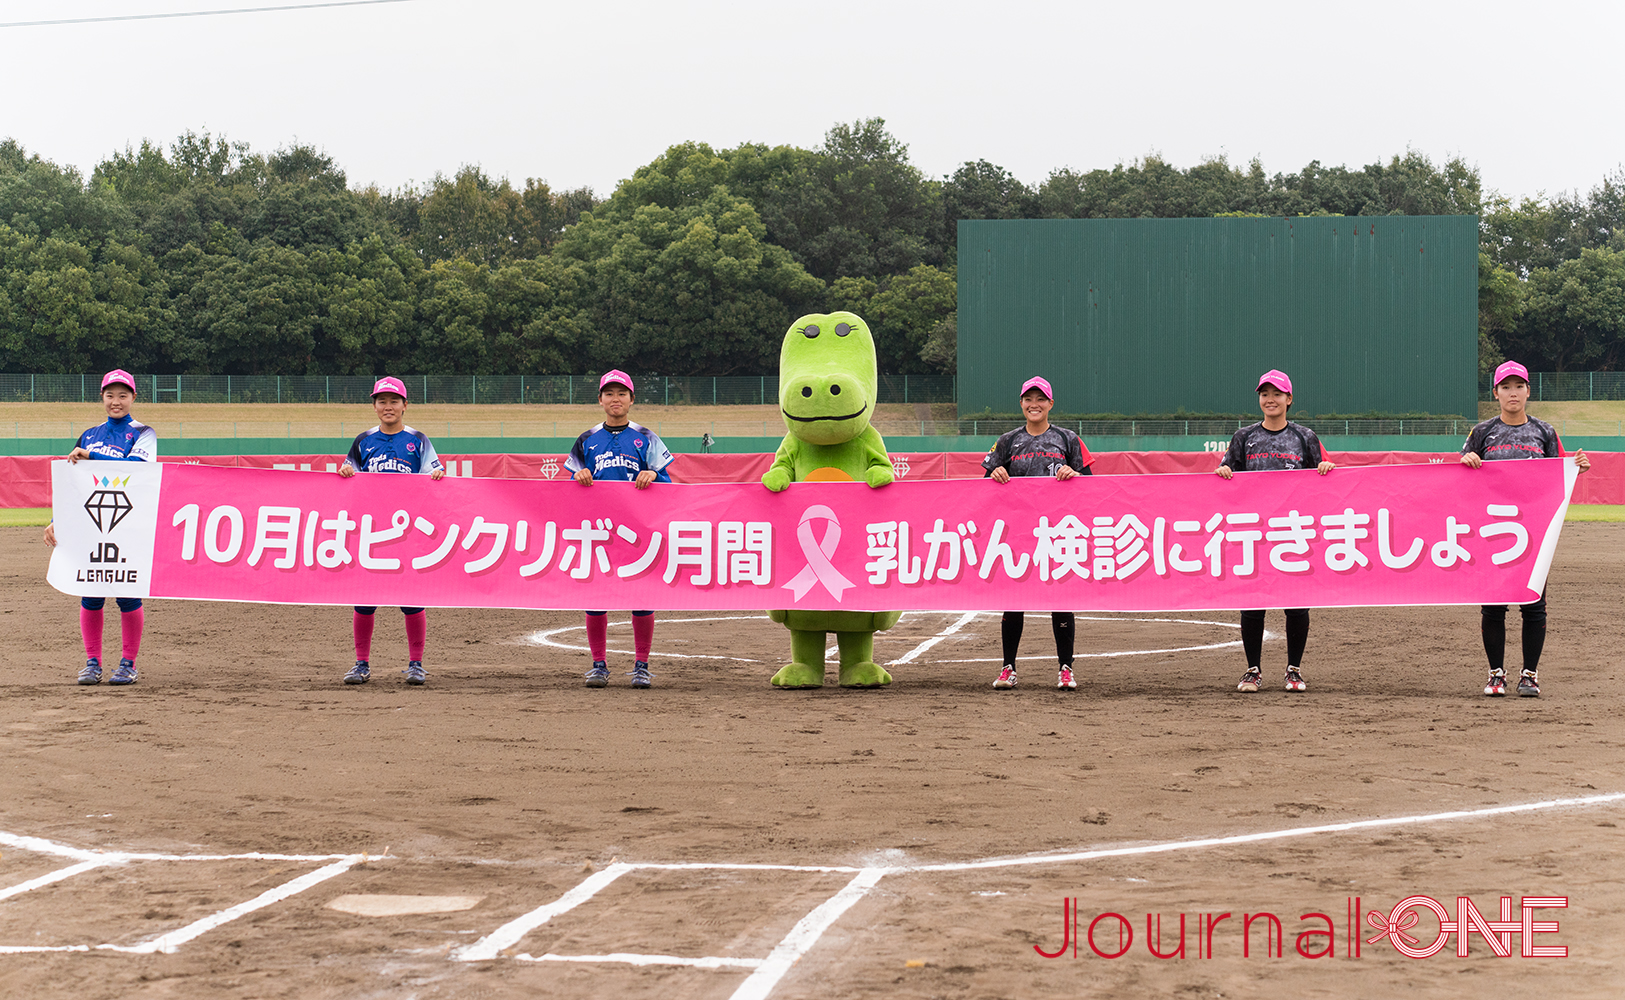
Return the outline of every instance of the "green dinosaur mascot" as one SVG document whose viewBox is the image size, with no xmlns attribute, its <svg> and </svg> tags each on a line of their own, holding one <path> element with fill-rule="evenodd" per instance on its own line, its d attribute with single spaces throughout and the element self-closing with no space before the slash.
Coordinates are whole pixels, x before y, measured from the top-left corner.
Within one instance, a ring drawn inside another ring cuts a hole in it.
<svg viewBox="0 0 1625 1000">
<path fill-rule="evenodd" d="M 873 489 L 892 483 L 895 477 L 883 439 L 870 423 L 879 390 L 874 341 L 864 321 L 850 312 L 807 315 L 795 321 L 782 342 L 780 373 L 780 406 L 788 431 L 762 481 L 769 490 L 780 492 L 793 482 L 865 481 Z M 823 686 L 826 634 L 836 632 L 840 661 L 839 680 L 842 687 L 878 687 L 891 683 L 891 675 L 873 660 L 873 633 L 896 625 L 901 612 L 811 611 L 770 610 L 769 617 L 791 631 L 792 662 L 775 673 L 771 684 L 783 688 L 814 688 Z"/>
</svg>

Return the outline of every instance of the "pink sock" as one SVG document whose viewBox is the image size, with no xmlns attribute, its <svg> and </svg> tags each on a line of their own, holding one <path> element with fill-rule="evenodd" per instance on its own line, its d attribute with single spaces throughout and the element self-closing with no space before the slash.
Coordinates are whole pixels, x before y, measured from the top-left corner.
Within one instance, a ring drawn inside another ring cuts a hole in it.
<svg viewBox="0 0 1625 1000">
<path fill-rule="evenodd" d="M 651 651 L 654 628 L 654 614 L 636 615 L 632 618 L 635 646 L 635 660 L 647 662 Z"/>
<path fill-rule="evenodd" d="M 102 609 L 90 610 L 80 606 L 81 631 L 87 658 L 100 658 L 102 650 L 104 617 Z"/>
<path fill-rule="evenodd" d="M 132 662 L 138 657 L 144 623 L 144 607 L 121 613 L 122 656 Z"/>
<path fill-rule="evenodd" d="M 607 660 L 607 614 L 590 614 L 585 615 L 586 621 L 586 630 L 593 662 Z"/>
<path fill-rule="evenodd" d="M 416 613 L 404 616 L 405 626 L 408 642 L 409 660 L 419 661 L 423 659 L 426 636 L 426 611 L 420 611 Z"/>
<path fill-rule="evenodd" d="M 355 650 L 357 660 L 364 661 L 370 660 L 370 650 L 374 629 L 375 615 L 365 615 L 355 612 L 353 622 L 353 629 Z"/>
</svg>

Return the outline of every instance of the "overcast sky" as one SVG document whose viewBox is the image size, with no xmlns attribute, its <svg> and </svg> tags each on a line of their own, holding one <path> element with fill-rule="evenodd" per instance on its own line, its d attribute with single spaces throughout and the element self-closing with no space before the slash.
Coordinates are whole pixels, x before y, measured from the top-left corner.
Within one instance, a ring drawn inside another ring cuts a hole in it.
<svg viewBox="0 0 1625 1000">
<path fill-rule="evenodd" d="M 542 178 L 558 189 L 588 185 L 602 195 L 673 143 L 695 139 L 723 149 L 747 141 L 814 147 L 833 123 L 882 116 L 925 174 L 941 177 L 966 160 L 985 158 L 1036 184 L 1054 168 L 1105 168 L 1155 152 L 1181 168 L 1221 154 L 1237 164 L 1258 156 L 1270 173 L 1298 170 L 1311 160 L 1356 167 L 1412 148 L 1439 162 L 1455 154 L 1479 166 L 1485 186 L 1515 197 L 1591 188 L 1625 162 L 1619 53 L 1625 27 L 1623 2 L 1246 2 L 1110 3 L 1015 0 L 910 4 L 837 0 L 819 4 L 616 0 L 563 4 L 517 0 L 409 0 L 363 6 L 109 23 L 0 28 L 0 132 L 48 159 L 88 171 L 109 153 L 147 138 L 166 145 L 185 129 L 207 130 L 267 151 L 297 139 L 332 154 L 355 186 L 399 187 L 475 162 L 496 176 Z M 0 22 L 267 6 L 292 0 L 0 0 Z"/>
</svg>

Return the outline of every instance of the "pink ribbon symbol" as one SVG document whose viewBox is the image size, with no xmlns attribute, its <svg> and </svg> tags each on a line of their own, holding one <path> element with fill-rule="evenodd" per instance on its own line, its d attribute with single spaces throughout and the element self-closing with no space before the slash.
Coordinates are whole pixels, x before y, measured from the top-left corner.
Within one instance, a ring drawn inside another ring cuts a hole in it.
<svg viewBox="0 0 1625 1000">
<path fill-rule="evenodd" d="M 1413 948 L 1419 944 L 1419 939 L 1404 932 L 1419 923 L 1419 915 L 1414 909 L 1407 909 L 1403 915 L 1396 920 L 1392 914 L 1386 916 L 1375 910 L 1367 913 L 1366 920 L 1371 927 L 1377 929 L 1378 933 L 1367 939 L 1366 944 L 1375 944 L 1385 938 L 1390 938 L 1396 941 L 1402 941 Z"/>
<path fill-rule="evenodd" d="M 841 601 L 844 590 L 856 586 L 834 567 L 830 559 L 839 543 L 842 533 L 838 518 L 831 509 L 823 505 L 815 505 L 806 509 L 801 516 L 797 530 L 797 537 L 808 563 L 784 588 L 792 590 L 796 601 L 800 601 L 815 583 L 821 583 L 837 602 Z M 829 523 L 821 542 L 815 542 L 811 521 L 822 518 Z"/>
</svg>

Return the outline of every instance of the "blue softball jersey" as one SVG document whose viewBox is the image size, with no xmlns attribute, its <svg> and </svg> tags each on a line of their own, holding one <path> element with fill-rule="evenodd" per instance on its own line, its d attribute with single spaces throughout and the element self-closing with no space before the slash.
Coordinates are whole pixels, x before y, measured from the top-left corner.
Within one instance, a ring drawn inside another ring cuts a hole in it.
<svg viewBox="0 0 1625 1000">
<path fill-rule="evenodd" d="M 427 435 L 409 426 L 403 425 L 402 430 L 394 433 L 384 433 L 376 426 L 356 436 L 345 461 L 359 471 L 419 474 L 429 474 L 444 467 Z"/>
<path fill-rule="evenodd" d="M 641 470 L 649 469 L 657 473 L 654 481 L 669 483 L 671 478 L 667 469 L 675 458 L 656 434 L 640 424 L 630 422 L 622 427 L 608 427 L 601 422 L 577 437 L 564 466 L 572 475 L 584 468 L 590 469 L 594 480 L 609 481 L 633 481 Z"/>
<path fill-rule="evenodd" d="M 86 430 L 77 438 L 76 447 L 86 449 L 94 459 L 103 460 L 153 462 L 157 457 L 157 436 L 152 428 L 127 415 L 119 418 L 110 418 L 101 424 Z"/>
</svg>

